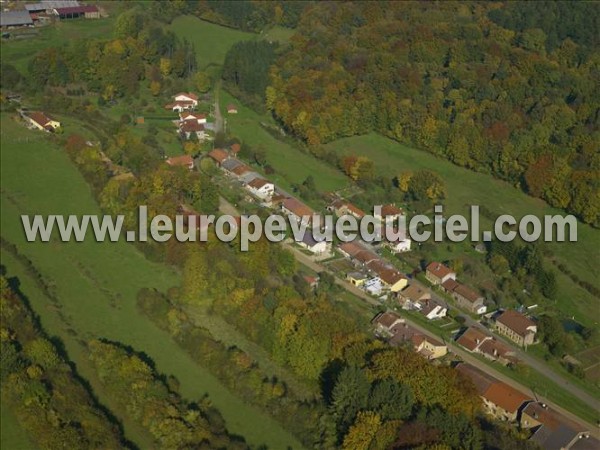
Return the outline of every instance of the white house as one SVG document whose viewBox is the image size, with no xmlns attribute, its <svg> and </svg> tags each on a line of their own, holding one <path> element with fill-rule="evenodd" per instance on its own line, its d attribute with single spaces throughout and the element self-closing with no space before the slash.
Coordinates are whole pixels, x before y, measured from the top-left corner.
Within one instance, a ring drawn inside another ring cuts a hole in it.
<svg viewBox="0 0 600 450">
<path fill-rule="evenodd" d="M 184 112 L 180 112 L 179 116 L 180 118 L 180 122 L 189 121 L 195 121 L 199 124 L 205 124 L 207 123 L 207 119 L 205 114 L 197 113 L 193 113 L 189 111 L 182 111 Z"/>
<path fill-rule="evenodd" d="M 306 249 L 315 254 L 321 254 L 327 252 L 327 242 L 323 239 L 317 240 L 308 229 L 304 234 L 302 240 L 297 242 L 301 246 Z"/>
<path fill-rule="evenodd" d="M 401 239 L 403 238 L 399 238 L 399 239 L 393 242 L 389 241 L 386 241 L 385 245 L 387 245 L 393 253 L 398 253 L 410 251 L 411 247 L 411 239 L 407 238 Z"/>
<path fill-rule="evenodd" d="M 375 296 L 380 296 L 384 289 L 384 284 L 382 280 L 378 277 L 374 277 L 364 283 L 363 286 L 364 290 L 368 293 Z"/>
<path fill-rule="evenodd" d="M 195 94 L 191 93 L 182 93 L 175 94 L 173 103 L 166 104 L 164 109 L 169 109 L 175 112 L 181 113 L 184 111 L 188 111 L 192 110 L 196 108 L 198 104 L 198 98 Z"/>
<path fill-rule="evenodd" d="M 192 93 L 186 93 L 182 92 L 177 94 L 174 97 L 174 101 L 177 102 L 190 102 L 195 108 L 198 104 L 198 96 Z"/>
<path fill-rule="evenodd" d="M 259 198 L 264 200 L 270 198 L 274 193 L 275 188 L 274 184 L 264 179 L 260 178 L 255 178 L 247 184 L 246 183 L 246 188 L 254 195 Z"/>
<path fill-rule="evenodd" d="M 441 318 L 446 317 L 447 313 L 447 307 L 436 302 L 430 301 L 427 305 L 423 307 L 420 311 L 427 319 L 432 320 Z"/>
</svg>

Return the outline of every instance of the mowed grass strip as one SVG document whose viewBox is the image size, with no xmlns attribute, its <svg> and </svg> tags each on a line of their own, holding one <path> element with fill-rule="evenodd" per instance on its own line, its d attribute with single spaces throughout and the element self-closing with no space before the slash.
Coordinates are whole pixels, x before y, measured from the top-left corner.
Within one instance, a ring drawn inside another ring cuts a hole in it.
<svg viewBox="0 0 600 450">
<path fill-rule="evenodd" d="M 236 43 L 243 40 L 249 40 L 254 39 L 257 35 L 250 33 L 217 25 L 200 19 L 194 16 L 187 15 L 175 18 L 167 28 L 174 32 L 181 40 L 185 39 L 195 46 L 197 57 L 197 63 L 200 68 L 204 68 L 210 65 L 222 65 L 224 61 L 227 51 Z"/>
<path fill-rule="evenodd" d="M 180 382 L 182 396 L 192 400 L 208 394 L 212 402 L 222 413 L 231 432 L 242 435 L 253 445 L 265 444 L 270 448 L 301 447 L 300 443 L 271 418 L 237 398 L 206 370 L 193 362 L 186 353 L 163 332 L 136 310 L 136 294 L 140 288 L 146 287 L 164 290 L 181 282 L 179 275 L 166 266 L 149 262 L 131 245 L 124 242 L 112 243 L 96 243 L 91 236 L 82 243 L 64 243 L 54 240 L 48 243 L 26 243 L 20 219 L 20 214 L 99 214 L 99 210 L 90 193 L 88 186 L 62 150 L 50 142 L 47 134 L 26 129 L 6 114 L 2 114 L 2 163 L 1 167 L 2 189 L 1 231 L 3 237 L 18 246 L 19 251 L 31 260 L 53 290 L 60 303 L 58 309 L 42 298 L 31 295 L 32 308 L 41 316 L 43 326 L 50 334 L 59 336 L 64 342 L 69 355 L 85 378 L 93 380 L 93 372 L 88 363 L 86 353 L 79 341 L 97 337 L 121 342 L 147 354 L 155 363 L 158 371 L 167 375 L 173 374 Z M 111 403 L 98 391 L 100 401 L 105 404 Z M 25 295 L 30 295 L 30 289 L 24 284 Z M 128 434 L 132 440 L 140 442 Z"/>
<path fill-rule="evenodd" d="M 435 171 L 444 179 L 447 188 L 446 213 L 468 213 L 468 205 L 483 205 L 496 215 L 510 214 L 518 218 L 531 214 L 541 217 L 547 214 L 567 215 L 564 211 L 549 207 L 545 202 L 527 195 L 515 187 L 488 174 L 478 173 L 455 165 L 444 159 L 436 157 L 429 153 L 411 148 L 375 133 L 341 139 L 328 144 L 324 147 L 344 155 L 366 155 L 374 161 L 378 173 L 393 177 L 405 171 L 427 169 Z M 597 269 L 600 262 L 600 231 L 579 222 L 577 227 L 578 235 L 578 242 L 552 243 L 548 244 L 554 255 L 582 280 L 598 285 Z M 589 326 L 598 326 L 598 317 L 599 299 L 595 297 L 574 283 L 565 275 L 558 273 L 559 288 L 557 298 L 557 305 L 564 313 Z M 489 226 L 489 221 L 482 218 L 482 225 Z"/>
<path fill-rule="evenodd" d="M 301 183 L 309 176 L 313 176 L 318 190 L 323 192 L 341 189 L 349 184 L 349 179 L 339 171 L 311 155 L 275 138 L 259 124 L 263 122 L 272 123 L 272 118 L 260 115 L 251 109 L 244 106 L 241 102 L 226 91 L 221 89 L 219 96 L 222 114 L 226 120 L 228 132 L 255 148 L 261 148 L 265 150 L 267 163 L 274 168 L 275 173 L 267 177 L 284 189 L 290 190 L 292 184 Z M 238 114 L 228 114 L 225 106 L 231 103 L 235 104 L 238 109 Z"/>
<path fill-rule="evenodd" d="M 34 450 L 37 448 L 29 439 L 27 433 L 23 430 L 15 417 L 4 402 L 0 402 L 0 448 L 14 450 Z"/>
</svg>

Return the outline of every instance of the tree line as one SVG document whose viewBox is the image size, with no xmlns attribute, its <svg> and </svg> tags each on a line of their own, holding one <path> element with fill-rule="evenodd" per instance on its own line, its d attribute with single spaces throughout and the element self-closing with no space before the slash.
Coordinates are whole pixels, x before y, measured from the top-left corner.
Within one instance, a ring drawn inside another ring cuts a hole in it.
<svg viewBox="0 0 600 450">
<path fill-rule="evenodd" d="M 522 4 L 434 3 L 420 5 L 398 2 L 373 4 L 320 2 L 306 7 L 289 48 L 271 67 L 271 80 L 266 92 L 266 105 L 286 129 L 316 149 L 322 144 L 343 137 L 375 131 L 448 159 L 458 165 L 494 175 L 519 186 L 530 194 L 575 214 L 584 222 L 600 227 L 600 155 L 597 150 L 599 116 L 595 107 L 600 101 L 593 79 L 598 62 L 598 54 L 588 33 L 581 30 L 588 19 L 579 21 L 594 5 L 581 3 L 574 12 L 568 7 L 553 7 L 539 19 L 507 22 L 499 17 L 521 8 Z M 537 11 L 526 17 L 536 17 L 545 7 L 543 2 L 532 2 L 525 9 Z"/>
</svg>

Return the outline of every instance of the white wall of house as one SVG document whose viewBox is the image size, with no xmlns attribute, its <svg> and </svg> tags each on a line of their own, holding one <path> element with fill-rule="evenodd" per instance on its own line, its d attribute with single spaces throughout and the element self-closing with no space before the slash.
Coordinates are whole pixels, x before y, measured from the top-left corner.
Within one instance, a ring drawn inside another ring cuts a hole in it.
<svg viewBox="0 0 600 450">
<path fill-rule="evenodd" d="M 246 186 L 247 188 L 252 194 L 261 199 L 266 199 L 271 197 L 274 193 L 274 185 L 271 183 L 270 183 L 263 185 L 261 188 L 257 189 L 251 186 Z"/>
</svg>

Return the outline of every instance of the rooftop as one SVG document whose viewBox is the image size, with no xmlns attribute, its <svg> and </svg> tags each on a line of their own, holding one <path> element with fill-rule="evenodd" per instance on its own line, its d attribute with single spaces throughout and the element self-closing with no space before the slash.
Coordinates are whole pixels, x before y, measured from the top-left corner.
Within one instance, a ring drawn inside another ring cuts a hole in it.
<svg viewBox="0 0 600 450">
<path fill-rule="evenodd" d="M 61 15 L 72 14 L 82 14 L 94 12 L 98 12 L 97 7 L 92 5 L 81 5 L 77 6 L 73 6 L 61 7 L 54 8 L 57 14 Z"/>
<path fill-rule="evenodd" d="M 412 301 L 417 301 L 429 298 L 431 298 L 430 293 L 426 291 L 417 285 L 415 284 L 411 284 L 405 288 L 400 293 L 403 297 L 407 298 Z"/>
<path fill-rule="evenodd" d="M 29 25 L 34 23 L 28 11 L 24 10 L 20 10 L 16 11 L 0 11 L 0 26 L 10 26 Z"/>
<path fill-rule="evenodd" d="M 250 182 L 247 185 L 255 189 L 259 189 L 268 184 L 272 184 L 269 181 L 261 178 L 255 178 Z"/>
<path fill-rule="evenodd" d="M 459 295 L 460 295 L 468 301 L 474 303 L 483 297 L 481 295 L 470 288 L 462 284 L 458 283 L 457 284 L 454 289 L 454 292 Z"/>
<path fill-rule="evenodd" d="M 528 329 L 528 328 L 537 326 L 534 322 L 520 313 L 514 310 L 505 310 L 496 320 L 496 321 L 503 324 L 507 327 L 512 330 L 519 335 L 523 337 L 534 331 Z"/>
<path fill-rule="evenodd" d="M 298 200 L 292 197 L 285 199 L 282 205 L 285 208 L 295 215 L 299 217 L 306 216 L 310 216 L 315 212 L 311 208 L 306 205 Z"/>
<path fill-rule="evenodd" d="M 438 262 L 432 262 L 427 266 L 426 270 L 438 278 L 442 278 L 450 274 L 451 274 L 455 273 L 449 268 L 443 264 Z"/>
<path fill-rule="evenodd" d="M 229 155 L 225 150 L 221 149 L 215 149 L 208 153 L 208 156 L 214 160 L 219 163 L 221 163 L 229 158 Z"/>
<path fill-rule="evenodd" d="M 386 204 L 388 205 L 383 205 L 381 211 L 381 216 L 384 217 L 394 216 L 403 214 L 403 210 L 391 204 Z"/>
<path fill-rule="evenodd" d="M 166 163 L 172 166 L 191 166 L 194 162 L 193 158 L 189 155 L 180 155 L 182 156 L 171 157 L 166 160 Z"/>
<path fill-rule="evenodd" d="M 380 325 L 389 329 L 397 322 L 403 320 L 399 315 L 391 311 L 387 311 L 376 316 L 372 321 L 372 323 Z"/>
</svg>

